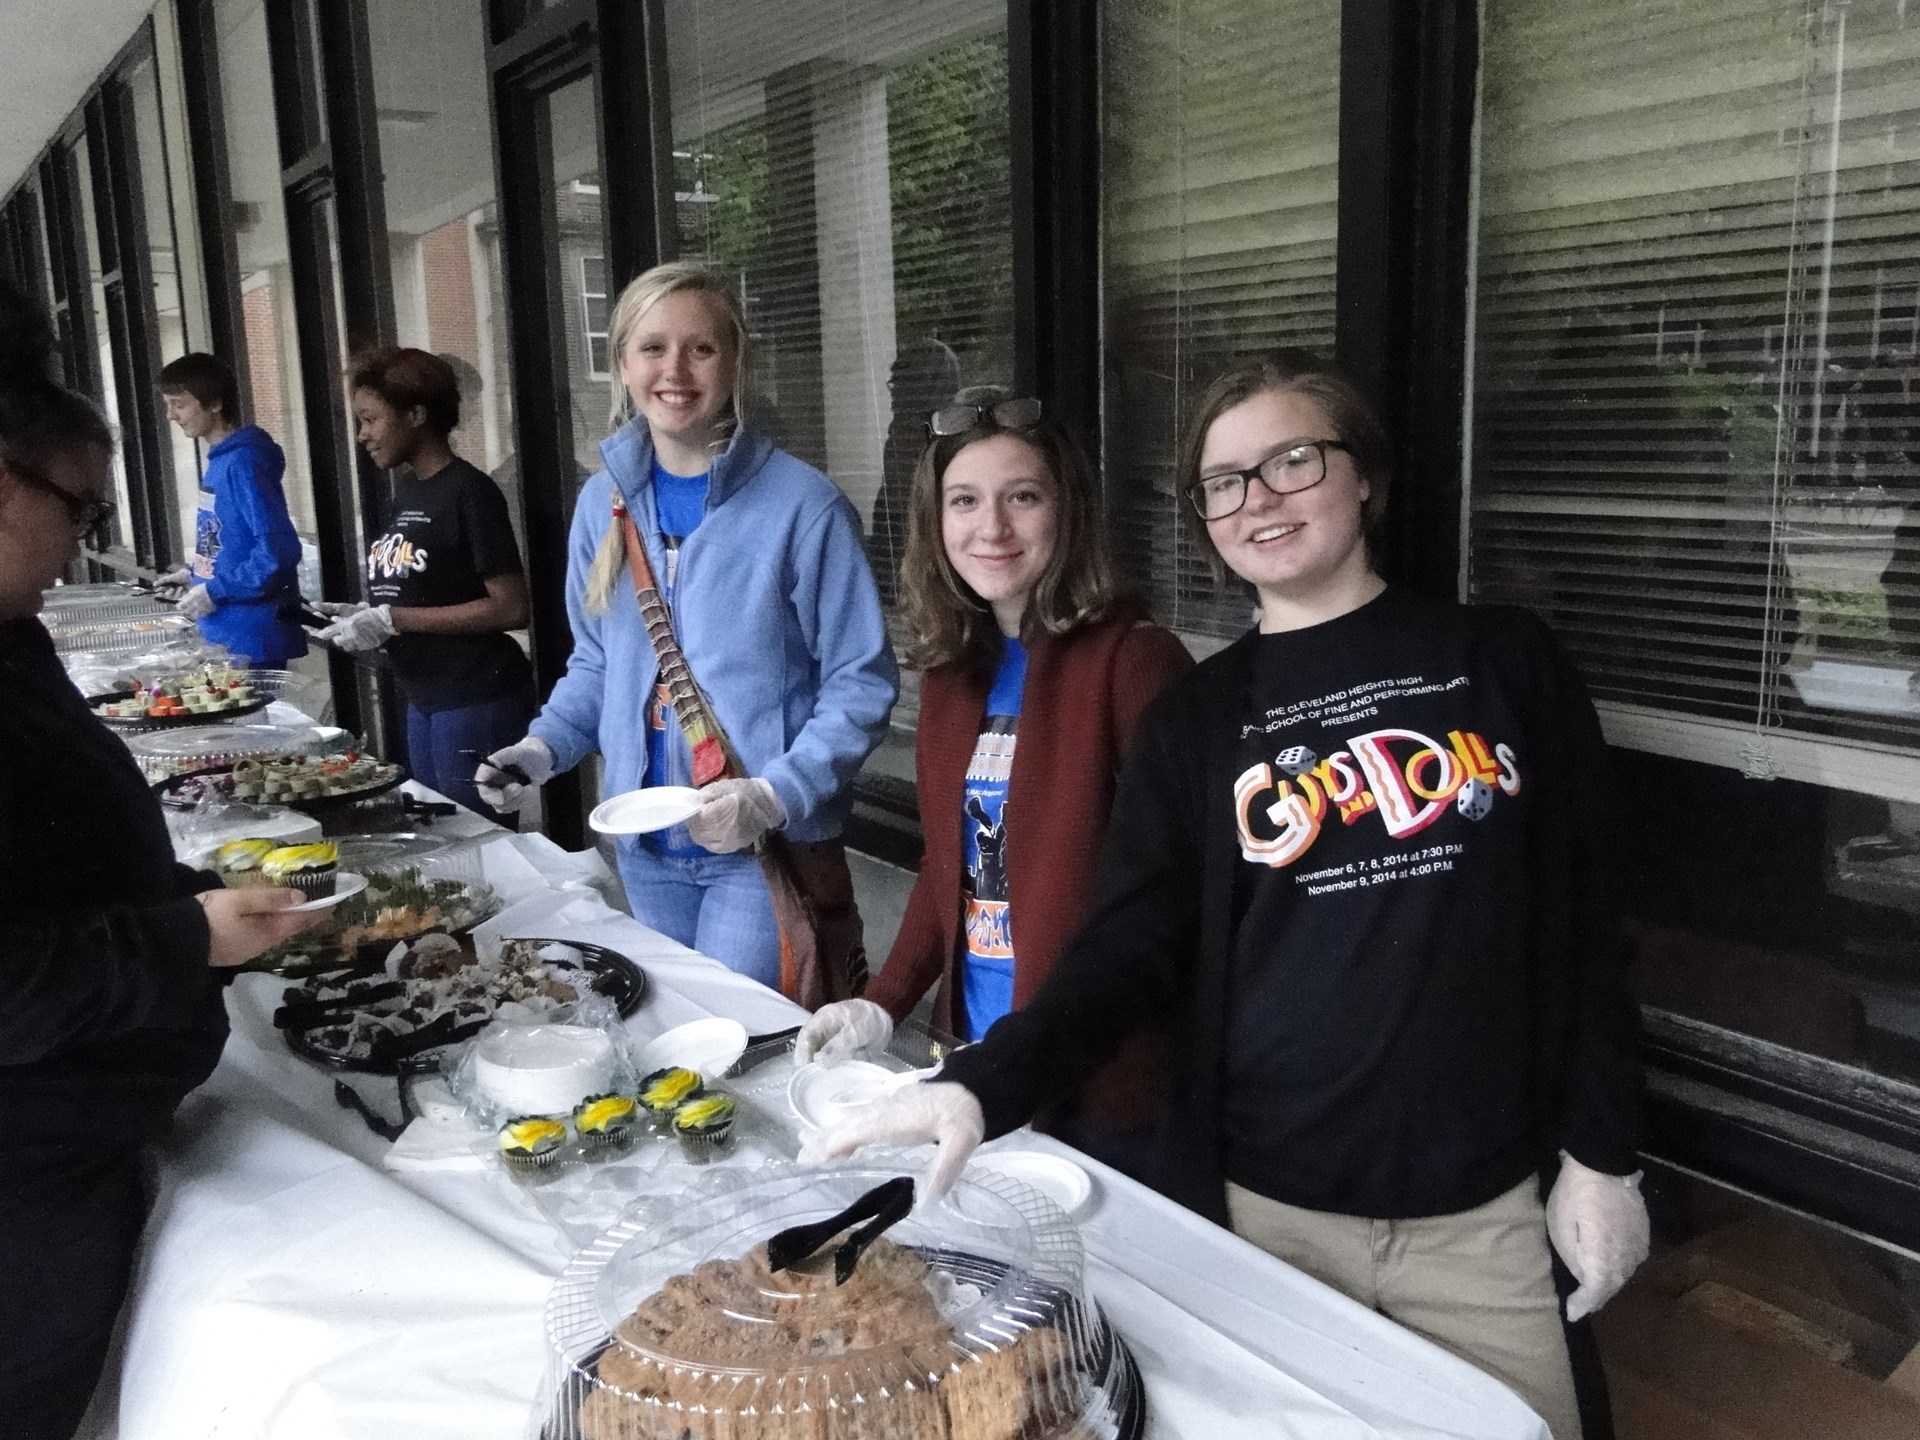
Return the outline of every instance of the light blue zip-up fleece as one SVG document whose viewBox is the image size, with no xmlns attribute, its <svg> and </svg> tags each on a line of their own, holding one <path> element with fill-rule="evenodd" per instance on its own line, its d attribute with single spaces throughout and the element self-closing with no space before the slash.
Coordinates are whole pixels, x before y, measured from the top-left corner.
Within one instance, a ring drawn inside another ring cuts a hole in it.
<svg viewBox="0 0 1920 1440">
<path fill-rule="evenodd" d="M 690 667 L 751 774 L 769 781 L 788 813 L 784 833 L 798 842 L 837 838 L 852 805 L 851 779 L 884 735 L 899 678 L 852 504 L 827 477 L 744 427 L 713 461 L 705 518 L 679 550 L 673 625 Z M 684 783 L 684 777 L 647 777 L 645 717 L 659 670 L 625 569 L 606 612 L 586 612 L 585 581 L 611 517 L 612 487 L 617 484 L 644 538 L 655 573 L 665 578 L 666 557 L 651 486 L 652 444 L 644 419 L 635 419 L 601 444 L 605 469 L 589 480 L 579 496 L 570 533 L 567 596 L 574 646 L 567 668 L 531 729 L 555 754 L 558 770 L 569 770 L 596 748 L 604 757 L 604 794 L 611 796 L 650 783 Z"/>
</svg>

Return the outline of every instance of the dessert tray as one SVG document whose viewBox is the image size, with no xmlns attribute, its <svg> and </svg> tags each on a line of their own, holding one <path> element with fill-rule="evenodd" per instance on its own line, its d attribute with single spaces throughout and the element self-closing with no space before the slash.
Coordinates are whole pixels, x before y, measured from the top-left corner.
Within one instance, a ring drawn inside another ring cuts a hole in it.
<svg viewBox="0 0 1920 1440">
<path fill-rule="evenodd" d="M 403 768 L 352 750 L 339 755 L 325 756 L 300 754 L 238 760 L 229 765 L 211 766 L 174 776 L 160 785 L 163 801 L 193 803 L 208 795 L 224 801 L 287 806 L 316 816 L 396 789 L 407 778 Z"/>
<path fill-rule="evenodd" d="M 88 697 L 95 715 L 110 727 L 122 729 L 146 729 L 189 726 L 229 721 L 263 710 L 274 697 L 255 686 L 251 671 L 224 664 L 210 664 L 191 671 L 162 676 L 135 677 L 129 687 L 113 693 Z"/>
<path fill-rule="evenodd" d="M 434 933 L 460 936 L 498 912 L 502 904 L 490 886 L 470 878 L 434 875 L 429 867 L 410 867 L 368 873 L 368 887 L 335 910 L 330 925 L 303 933 L 249 962 L 246 968 L 271 972 L 294 978 L 347 969 L 372 969 L 386 964 L 395 945 Z"/>
<path fill-rule="evenodd" d="M 563 1018 L 584 992 L 593 991 L 613 1001 L 622 1017 L 631 1015 L 644 1000 L 649 982 L 629 958 L 597 945 L 536 939 L 507 939 L 493 959 L 479 959 L 470 943 L 436 934 L 393 948 L 379 969 L 317 977 L 287 989 L 273 1019 L 295 1054 L 329 1068 L 388 1075 L 419 1066 L 419 1057 L 473 1037 L 495 1017 Z"/>
<path fill-rule="evenodd" d="M 1125 1345 L 1084 1289 L 1084 1255 L 1075 1225 L 1039 1191 L 995 1173 L 968 1173 L 926 1214 L 910 1213 L 913 1181 L 880 1167 L 816 1170 L 779 1166 L 703 1173 L 691 1183 L 640 1200 L 568 1265 L 547 1302 L 547 1376 L 534 1421 L 545 1440 L 1139 1440 L 1146 1411 L 1139 1372 Z"/>
<path fill-rule="evenodd" d="M 180 781 L 157 789 L 164 804 L 186 805 L 208 789 L 203 781 L 188 786 L 185 778 L 200 772 L 216 779 L 242 761 L 301 754 L 322 743 L 320 733 L 311 726 L 257 723 L 207 723 L 204 716 L 199 724 L 186 728 L 168 726 L 126 734 L 126 745 L 150 782 Z M 231 798 L 223 791 L 219 791 L 220 799 Z"/>
</svg>

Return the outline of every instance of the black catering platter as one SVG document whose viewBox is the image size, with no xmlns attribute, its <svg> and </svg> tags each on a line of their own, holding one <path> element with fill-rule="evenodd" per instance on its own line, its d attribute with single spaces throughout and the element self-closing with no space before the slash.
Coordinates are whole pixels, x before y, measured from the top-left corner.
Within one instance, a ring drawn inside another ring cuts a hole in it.
<svg viewBox="0 0 1920 1440">
<path fill-rule="evenodd" d="M 407 1036 L 396 1036 L 393 1045 L 375 1048 L 370 1056 L 349 1056 L 317 1043 L 316 1033 L 339 1027 L 357 1010 L 339 1010 L 321 1020 L 284 1029 L 287 1044 L 295 1054 L 327 1069 L 394 1076 L 404 1069 L 416 1070 L 432 1068 L 431 1054 L 470 1038 L 485 1026 L 485 1020 L 459 1028 L 444 1026 L 430 1034 L 423 1030 Z M 531 939 L 534 944 L 559 943 L 582 953 L 593 991 L 613 1001 L 622 1019 L 633 1014 L 644 1001 L 650 987 L 646 975 L 633 960 L 603 946 L 572 940 Z M 285 992 L 290 1000 L 304 987 L 295 986 Z M 378 978 L 362 973 L 362 980 Z"/>
</svg>

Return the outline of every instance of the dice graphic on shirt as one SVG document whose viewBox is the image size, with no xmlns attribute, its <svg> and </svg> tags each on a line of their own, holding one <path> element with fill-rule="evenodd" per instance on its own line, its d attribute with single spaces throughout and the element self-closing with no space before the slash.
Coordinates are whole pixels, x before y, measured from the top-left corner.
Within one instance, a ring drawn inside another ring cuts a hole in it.
<svg viewBox="0 0 1920 1440">
<path fill-rule="evenodd" d="M 1493 789 L 1489 783 L 1476 777 L 1466 781 L 1458 791 L 1455 802 L 1460 813 L 1470 820 L 1479 820 L 1485 817 L 1492 809 Z"/>
<path fill-rule="evenodd" d="M 1316 754 L 1305 746 L 1294 746 L 1280 752 L 1276 757 L 1276 762 L 1280 769 L 1292 776 L 1298 777 L 1312 770 L 1319 760 Z"/>
</svg>

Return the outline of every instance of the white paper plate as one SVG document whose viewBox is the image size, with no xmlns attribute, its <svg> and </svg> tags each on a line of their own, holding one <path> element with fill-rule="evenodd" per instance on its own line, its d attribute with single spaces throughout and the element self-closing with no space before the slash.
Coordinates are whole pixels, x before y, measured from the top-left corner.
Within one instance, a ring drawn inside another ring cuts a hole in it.
<svg viewBox="0 0 1920 1440">
<path fill-rule="evenodd" d="M 333 894 L 284 908 L 294 912 L 306 912 L 323 910 L 334 906 L 366 889 L 368 882 L 364 875 L 348 871 L 339 871 L 336 876 L 336 887 Z"/>
<path fill-rule="evenodd" d="M 797 1068 L 788 1086 L 788 1101 L 796 1117 L 809 1129 L 822 1129 L 839 1122 L 852 1112 L 894 1090 L 919 1081 L 928 1071 L 897 1072 L 874 1063 L 854 1060 L 833 1065 L 811 1064 Z"/>
<path fill-rule="evenodd" d="M 721 1016 L 688 1023 L 667 1031 L 642 1047 L 636 1058 L 637 1073 L 644 1076 L 662 1068 L 681 1067 L 696 1071 L 708 1080 L 718 1079 L 744 1052 L 748 1037 L 746 1029 L 740 1022 Z"/>
<path fill-rule="evenodd" d="M 1027 1151 L 1006 1151 L 976 1155 L 967 1165 L 969 1171 L 989 1171 L 1026 1184 L 1050 1198 L 1070 1216 L 1078 1214 L 1091 1200 L 1093 1189 L 1091 1177 L 1083 1168 L 1072 1162 L 1047 1153 Z"/>
<path fill-rule="evenodd" d="M 597 832 L 613 835 L 645 833 L 665 829 L 684 822 L 701 807 L 699 791 L 688 787 L 660 786 L 643 788 L 615 796 L 603 802 L 592 811 L 588 823 Z"/>
</svg>

